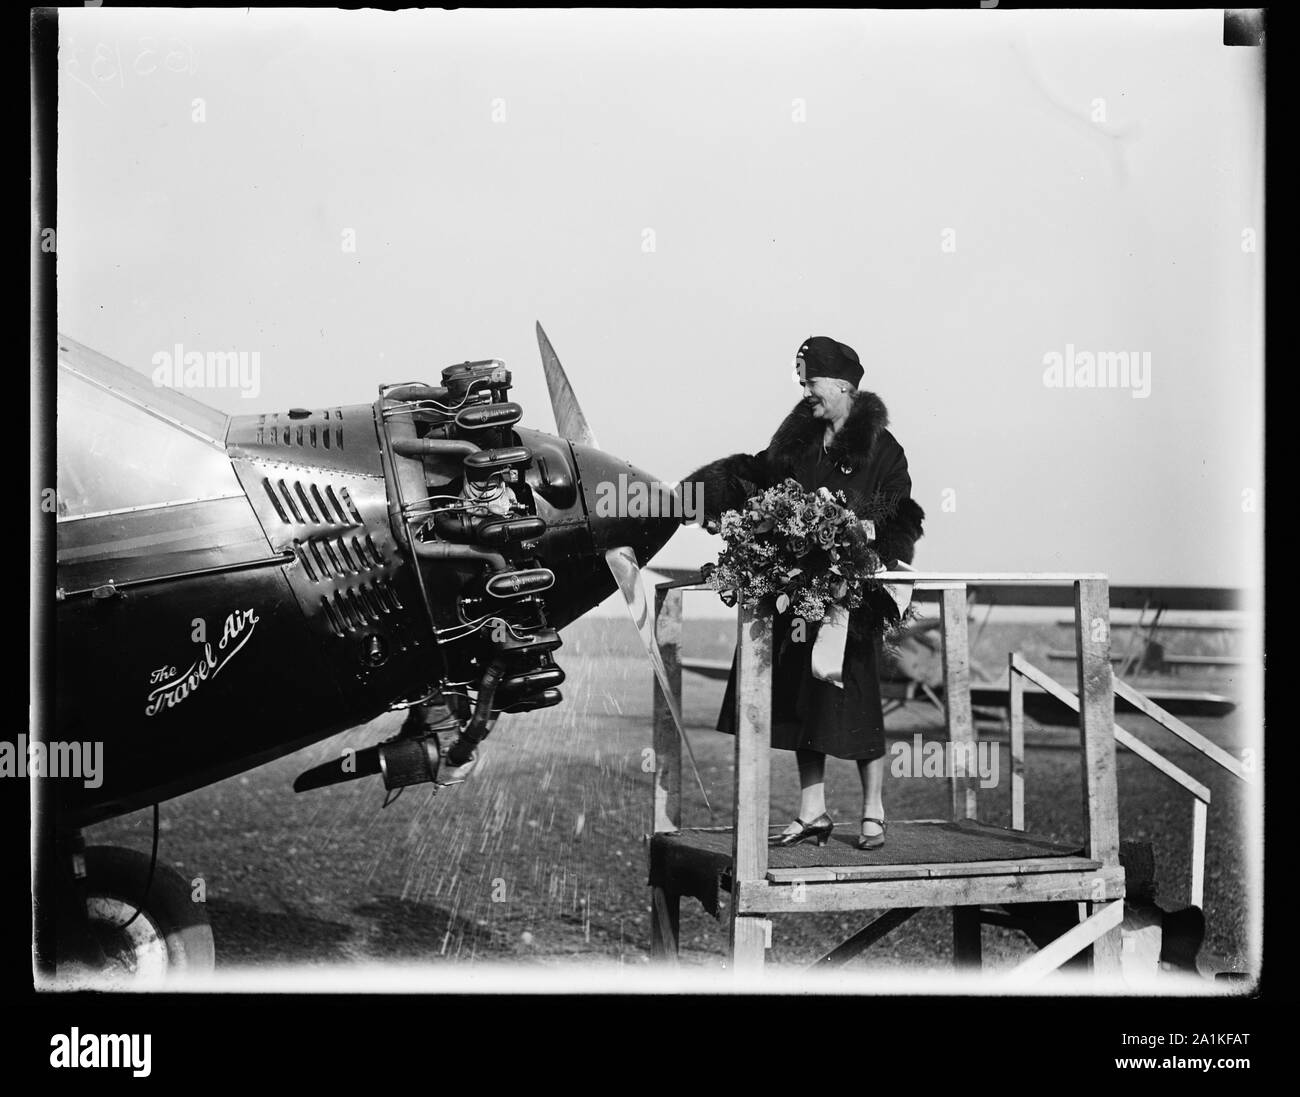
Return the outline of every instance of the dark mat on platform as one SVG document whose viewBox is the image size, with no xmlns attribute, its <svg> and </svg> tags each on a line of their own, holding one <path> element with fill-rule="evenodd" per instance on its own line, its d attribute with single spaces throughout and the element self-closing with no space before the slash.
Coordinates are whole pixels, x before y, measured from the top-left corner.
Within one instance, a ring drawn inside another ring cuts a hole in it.
<svg viewBox="0 0 1300 1097">
<path fill-rule="evenodd" d="M 1074 856 L 1082 852 L 1078 846 L 1055 843 L 1010 829 L 968 821 L 891 821 L 883 849 L 862 852 L 854 847 L 857 831 L 853 826 L 835 832 L 824 848 L 810 843 L 769 849 L 769 868 L 830 868 L 870 865 L 875 866 L 941 864 Z M 732 832 L 729 828 L 717 830 L 688 830 L 651 835 L 650 884 L 699 899 L 709 913 L 718 916 L 718 888 L 730 886 Z"/>
</svg>

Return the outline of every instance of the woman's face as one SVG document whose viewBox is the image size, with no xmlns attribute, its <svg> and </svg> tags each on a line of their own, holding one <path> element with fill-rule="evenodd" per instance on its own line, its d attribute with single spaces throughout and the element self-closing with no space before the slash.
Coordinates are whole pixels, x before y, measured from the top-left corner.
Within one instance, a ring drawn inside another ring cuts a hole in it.
<svg viewBox="0 0 1300 1097">
<path fill-rule="evenodd" d="M 851 403 L 852 388 L 843 381 L 823 376 L 815 377 L 810 380 L 806 378 L 804 361 L 800 358 L 796 360 L 796 370 L 799 382 L 804 394 L 803 400 L 810 408 L 815 418 L 833 421 L 841 419 L 846 415 Z"/>
</svg>

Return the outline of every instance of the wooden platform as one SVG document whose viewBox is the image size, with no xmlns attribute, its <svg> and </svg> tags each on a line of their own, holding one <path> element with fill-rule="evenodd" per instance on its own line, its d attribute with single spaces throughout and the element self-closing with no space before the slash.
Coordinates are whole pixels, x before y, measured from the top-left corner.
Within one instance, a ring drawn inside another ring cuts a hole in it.
<svg viewBox="0 0 1300 1097">
<path fill-rule="evenodd" d="M 824 848 L 811 844 L 770 848 L 765 878 L 766 903 L 759 889 L 750 889 L 742 905 L 750 909 L 781 910 L 789 903 L 813 903 L 816 909 L 836 909 L 834 890 L 821 889 L 821 884 L 882 884 L 907 882 L 908 905 L 953 905 L 954 896 L 967 903 L 994 901 L 975 894 L 996 892 L 1000 903 L 1019 896 L 1025 901 L 1097 900 L 1116 890 L 1101 862 L 1086 856 L 1078 846 L 1063 845 L 1025 833 L 968 820 L 891 821 L 885 847 L 873 852 L 854 848 L 855 831 L 836 833 Z M 708 912 L 717 915 L 719 890 L 732 891 L 733 829 L 728 827 L 691 829 L 653 834 L 650 838 L 650 884 L 676 896 L 686 895 L 699 899 Z M 893 888 L 877 888 L 882 907 L 891 904 Z M 863 906 L 861 886 L 852 906 Z M 780 893 L 802 887 L 799 897 Z M 935 888 L 925 889 L 923 881 L 935 881 Z"/>
<path fill-rule="evenodd" d="M 1014 971 L 1016 981 L 1031 981 L 1077 957 L 1103 977 L 1117 975 L 1125 877 L 1119 861 L 1113 678 L 1111 670 L 1106 579 L 1098 575 L 1022 577 L 1073 587 L 1078 693 L 1071 693 L 1046 678 L 1032 680 L 1078 714 L 1081 747 L 1084 838 L 1080 846 L 1058 844 L 1024 831 L 1024 705 L 1029 669 L 1009 660 L 1008 698 L 1011 793 L 1010 828 L 979 823 L 978 784 L 969 765 L 977 745 L 968 654 L 966 586 L 978 577 L 908 573 L 902 579 L 940 592 L 946 728 L 955 761 L 947 775 L 953 809 L 951 820 L 892 821 L 883 848 L 868 852 L 854 849 L 857 827 L 851 822 L 826 846 L 769 847 L 770 817 L 772 626 L 764 608 L 741 606 L 737 624 L 735 752 L 733 828 L 682 828 L 682 753 L 678 736 L 681 688 L 681 588 L 665 583 L 657 591 L 655 633 L 666 671 L 663 689 L 655 691 L 653 833 L 649 838 L 652 956 L 669 963 L 677 961 L 681 896 L 694 896 L 716 916 L 722 889 L 729 890 L 730 966 L 738 973 L 758 973 L 771 944 L 774 914 L 870 911 L 874 920 L 819 960 L 818 965 L 843 964 L 924 908 L 952 907 L 954 965 L 974 969 L 981 963 L 981 928 L 988 908 L 998 908 L 999 924 L 1008 924 L 1008 905 L 1030 920 L 1037 909 L 1054 908 L 1053 924 L 1063 931 Z M 1017 576 L 991 577 L 1005 584 Z"/>
</svg>

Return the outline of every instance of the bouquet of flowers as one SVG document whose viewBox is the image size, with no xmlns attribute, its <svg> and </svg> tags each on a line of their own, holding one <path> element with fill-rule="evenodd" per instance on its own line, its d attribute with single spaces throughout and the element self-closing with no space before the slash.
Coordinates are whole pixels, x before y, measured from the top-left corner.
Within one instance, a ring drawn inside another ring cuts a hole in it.
<svg viewBox="0 0 1300 1097">
<path fill-rule="evenodd" d="M 821 622 L 833 606 L 847 611 L 860 606 L 868 591 L 880 584 L 874 577 L 882 568 L 882 562 L 869 543 L 871 535 L 861 519 L 847 506 L 844 494 L 823 488 L 810 492 L 790 478 L 749 499 L 745 511 L 726 511 L 721 517 L 721 533 L 726 545 L 709 580 L 726 604 L 752 607 L 770 597 L 778 614 L 790 609 L 809 622 Z"/>
</svg>

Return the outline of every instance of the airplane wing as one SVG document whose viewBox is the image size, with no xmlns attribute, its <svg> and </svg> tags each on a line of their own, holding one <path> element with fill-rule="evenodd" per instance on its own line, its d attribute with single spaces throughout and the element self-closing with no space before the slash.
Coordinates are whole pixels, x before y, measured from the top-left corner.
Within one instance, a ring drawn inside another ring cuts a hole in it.
<svg viewBox="0 0 1300 1097">
<path fill-rule="evenodd" d="M 229 419 L 227 414 L 200 402 L 174 388 L 153 383 L 150 376 L 119 363 L 59 332 L 58 339 L 58 359 L 60 366 L 81 379 L 197 437 L 223 452 Z"/>
<path fill-rule="evenodd" d="M 1150 610 L 1239 611 L 1250 608 L 1248 592 L 1237 588 L 1113 585 L 1109 589 L 1110 609 Z M 1069 607 L 1073 605 L 1073 589 L 1068 586 L 1046 586 L 1001 584 L 997 585 L 972 582 L 967 585 L 968 593 L 973 594 L 977 604 L 1022 607 Z M 915 596 L 918 601 L 935 601 L 938 597 L 938 591 L 918 591 Z"/>
<path fill-rule="evenodd" d="M 682 668 L 710 679 L 725 680 L 729 677 L 732 664 L 730 661 L 683 659 Z"/>
<path fill-rule="evenodd" d="M 674 585 L 693 584 L 702 582 L 699 568 L 667 567 L 656 564 L 647 569 L 661 576 L 669 583 Z"/>
</svg>

